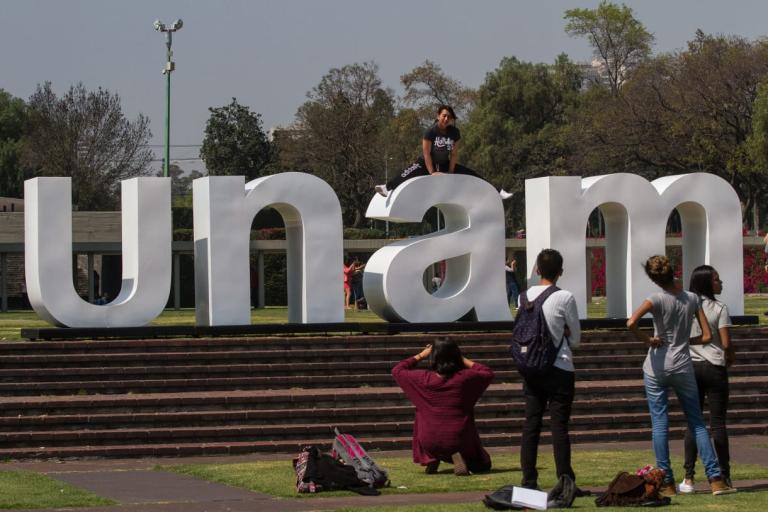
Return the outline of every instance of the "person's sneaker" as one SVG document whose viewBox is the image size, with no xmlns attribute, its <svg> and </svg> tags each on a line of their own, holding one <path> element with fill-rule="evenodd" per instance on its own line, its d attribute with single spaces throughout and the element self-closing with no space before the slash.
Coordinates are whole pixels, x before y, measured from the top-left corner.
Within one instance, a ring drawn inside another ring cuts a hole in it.
<svg viewBox="0 0 768 512">
<path fill-rule="evenodd" d="M 381 184 L 383 185 L 376 185 L 375 188 L 376 193 L 384 197 L 387 197 L 389 192 L 386 186 L 386 185 Z"/>
<path fill-rule="evenodd" d="M 671 497 L 677 495 L 676 487 L 674 482 L 664 482 L 660 487 L 658 492 L 662 496 L 667 497 Z"/>
<path fill-rule="evenodd" d="M 738 490 L 728 485 L 726 481 L 718 477 L 710 481 L 710 487 L 713 495 L 716 496 L 728 494 L 736 492 Z"/>
<path fill-rule="evenodd" d="M 732 488 L 736 490 L 738 490 L 733 484 L 731 479 L 732 478 L 723 476 L 724 477 L 722 477 L 727 486 Z"/>
<path fill-rule="evenodd" d="M 436 474 L 438 470 L 440 463 L 438 459 L 427 464 L 425 468 L 425 473 L 428 474 Z"/>
<path fill-rule="evenodd" d="M 514 194 L 506 191 L 504 189 L 500 189 L 499 192 L 499 194 L 502 200 L 506 200 L 512 198 Z"/>
<path fill-rule="evenodd" d="M 469 476 L 470 473 L 462 456 L 459 451 L 451 456 L 452 461 L 454 466 L 454 474 L 457 476 Z"/>
<path fill-rule="evenodd" d="M 682 494 L 691 494 L 695 492 L 693 479 L 689 479 L 685 478 L 678 486 L 678 491 Z"/>
</svg>

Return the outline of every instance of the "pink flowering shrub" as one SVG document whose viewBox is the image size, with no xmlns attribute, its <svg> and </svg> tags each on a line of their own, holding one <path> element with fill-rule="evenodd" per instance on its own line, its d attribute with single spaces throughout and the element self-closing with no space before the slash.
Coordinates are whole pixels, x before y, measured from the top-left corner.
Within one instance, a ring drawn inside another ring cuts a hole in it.
<svg viewBox="0 0 768 512">
<path fill-rule="evenodd" d="M 604 296 L 606 293 L 606 274 L 605 249 L 601 247 L 599 248 L 593 248 L 591 252 L 591 292 L 592 296 Z"/>
<path fill-rule="evenodd" d="M 764 266 L 768 261 L 761 247 L 744 248 L 743 257 L 744 272 L 743 281 L 744 293 L 763 293 L 768 292 L 768 273 L 764 271 Z M 593 248 L 591 252 L 591 290 L 593 296 L 604 296 L 606 287 L 605 248 Z M 682 252 L 680 247 L 669 247 L 667 254 L 675 269 L 675 276 L 679 279 L 682 275 Z M 688 283 L 683 283 L 686 288 Z"/>
</svg>

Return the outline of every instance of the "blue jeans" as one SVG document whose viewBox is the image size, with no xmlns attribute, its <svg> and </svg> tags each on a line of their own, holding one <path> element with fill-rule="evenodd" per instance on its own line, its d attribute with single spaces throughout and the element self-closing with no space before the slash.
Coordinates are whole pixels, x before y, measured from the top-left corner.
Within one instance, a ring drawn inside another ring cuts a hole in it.
<svg viewBox="0 0 768 512">
<path fill-rule="evenodd" d="M 519 292 L 519 288 L 516 280 L 512 279 L 508 279 L 506 283 L 508 302 L 509 304 L 513 304 L 516 308 L 517 307 Z"/>
<path fill-rule="evenodd" d="M 699 403 L 698 389 L 693 371 L 660 376 L 652 376 L 644 373 L 645 390 L 652 422 L 652 432 L 653 446 L 656 458 L 656 466 L 665 471 L 665 483 L 673 483 L 674 479 L 669 457 L 668 432 L 668 387 L 673 388 L 683 409 L 690 431 L 694 433 L 699 456 L 704 466 L 705 472 L 709 480 L 720 476 L 720 468 L 707 431 Z"/>
</svg>

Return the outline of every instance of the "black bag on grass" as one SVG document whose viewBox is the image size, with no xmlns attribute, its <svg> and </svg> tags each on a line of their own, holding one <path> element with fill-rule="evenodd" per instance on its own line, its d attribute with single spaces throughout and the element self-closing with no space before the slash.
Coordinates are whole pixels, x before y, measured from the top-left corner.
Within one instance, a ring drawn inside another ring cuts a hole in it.
<svg viewBox="0 0 768 512">
<path fill-rule="evenodd" d="M 344 464 L 330 455 L 322 453 L 313 445 L 305 448 L 299 458 L 294 461 L 294 467 L 297 471 L 297 479 L 302 478 L 297 484 L 297 492 L 317 492 L 323 490 L 331 491 L 336 490 L 348 490 L 363 495 L 380 495 L 380 491 L 370 486 L 358 478 L 355 468 Z M 306 462 L 301 476 L 299 472 L 303 458 Z M 308 490 L 302 491 L 302 487 Z"/>
</svg>

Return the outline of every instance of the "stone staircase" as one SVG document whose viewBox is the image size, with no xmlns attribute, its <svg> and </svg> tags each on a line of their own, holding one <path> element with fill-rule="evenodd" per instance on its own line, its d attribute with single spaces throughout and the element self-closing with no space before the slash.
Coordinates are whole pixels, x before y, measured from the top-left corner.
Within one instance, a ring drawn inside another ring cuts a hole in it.
<svg viewBox="0 0 768 512">
<path fill-rule="evenodd" d="M 418 352 L 431 337 L 410 334 L 383 336 L 324 336 L 5 343 L 0 346 L 0 458 L 29 458 L 167 456 L 264 452 L 298 452 L 303 444 L 329 445 L 334 425 L 357 436 L 368 448 L 395 449 L 410 448 L 413 410 L 388 373 L 398 361 Z M 624 331 L 586 332 L 576 353 L 577 389 L 571 429 L 573 442 L 640 440 L 650 438 L 650 424 L 643 392 L 641 367 L 645 349 Z M 520 380 L 508 356 L 508 333 L 453 334 L 468 357 L 491 366 L 497 376 L 476 409 L 478 427 L 487 446 L 502 446 L 519 443 L 523 406 Z M 731 435 L 768 434 L 768 328 L 734 328 L 731 333 L 737 348 L 738 363 L 731 368 L 731 396 L 728 427 Z M 682 436 L 685 421 L 673 398 L 671 421 L 672 436 Z"/>
</svg>

